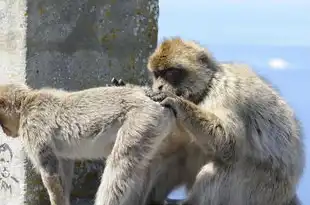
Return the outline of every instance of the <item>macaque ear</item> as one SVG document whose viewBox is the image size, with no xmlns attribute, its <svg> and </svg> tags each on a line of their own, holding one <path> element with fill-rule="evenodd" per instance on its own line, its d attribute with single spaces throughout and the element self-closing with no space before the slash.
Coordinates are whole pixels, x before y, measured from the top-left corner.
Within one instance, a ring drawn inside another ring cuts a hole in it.
<svg viewBox="0 0 310 205">
<path fill-rule="evenodd" d="M 214 59 L 211 54 L 206 51 L 201 51 L 203 52 L 198 53 L 198 62 L 199 62 L 204 65 L 205 65 L 207 69 L 216 70 L 216 63 Z"/>
<path fill-rule="evenodd" d="M 198 55 L 198 61 L 202 63 L 203 64 L 208 65 L 209 63 L 209 59 L 208 55 L 204 52 L 200 52 Z"/>
</svg>

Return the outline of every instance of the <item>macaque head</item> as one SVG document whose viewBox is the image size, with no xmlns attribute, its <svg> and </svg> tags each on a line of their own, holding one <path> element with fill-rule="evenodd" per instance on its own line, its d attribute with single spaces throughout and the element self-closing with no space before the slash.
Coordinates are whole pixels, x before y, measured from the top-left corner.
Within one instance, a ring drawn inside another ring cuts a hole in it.
<svg viewBox="0 0 310 205">
<path fill-rule="evenodd" d="M 4 113 L 2 109 L 0 109 L 0 124 L 4 133 L 9 137 L 14 137 L 12 138 L 18 137 L 19 121 L 19 120 L 18 116 L 13 114 L 13 116 L 12 117 L 12 113 L 8 114 Z"/>
<path fill-rule="evenodd" d="M 192 41 L 185 41 L 180 38 L 171 38 L 163 41 L 149 58 L 148 63 L 148 69 L 151 73 L 153 81 L 152 87 L 154 91 L 167 91 L 183 97 L 196 103 L 198 103 L 206 94 L 209 84 L 218 68 L 215 61 L 207 50 L 196 43 Z"/>
<path fill-rule="evenodd" d="M 8 136 L 11 137 L 18 137 L 20 114 L 21 103 L 22 97 L 25 92 L 27 88 L 26 86 L 18 84 L 7 84 L 3 85 L 0 85 L 0 124 L 4 133 Z"/>
</svg>

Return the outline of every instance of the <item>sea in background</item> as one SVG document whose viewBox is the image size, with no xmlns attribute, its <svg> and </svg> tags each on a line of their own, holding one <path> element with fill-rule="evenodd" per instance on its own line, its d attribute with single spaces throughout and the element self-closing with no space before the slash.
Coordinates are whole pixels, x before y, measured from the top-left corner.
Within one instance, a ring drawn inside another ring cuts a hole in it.
<svg viewBox="0 0 310 205">
<path fill-rule="evenodd" d="M 227 45 L 205 45 L 211 52 L 216 59 L 220 61 L 235 61 L 249 64 L 255 71 L 274 86 L 291 106 L 295 109 L 296 113 L 302 124 L 304 129 L 304 137 L 306 156 L 306 166 L 303 177 L 298 188 L 298 193 L 301 200 L 304 204 L 310 201 L 309 189 L 310 185 L 310 167 L 309 169 L 310 155 L 310 103 L 310 47 L 294 46 L 269 46 Z M 169 196 L 169 198 L 174 198 L 181 199 L 185 197 L 185 191 L 183 187 L 172 192 Z M 282 65 L 276 65 L 275 61 L 282 63 Z"/>
</svg>

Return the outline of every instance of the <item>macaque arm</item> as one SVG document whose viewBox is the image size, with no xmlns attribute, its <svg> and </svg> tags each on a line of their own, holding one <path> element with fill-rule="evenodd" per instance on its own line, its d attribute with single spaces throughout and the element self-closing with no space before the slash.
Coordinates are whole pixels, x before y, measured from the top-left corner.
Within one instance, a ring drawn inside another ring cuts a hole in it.
<svg viewBox="0 0 310 205">
<path fill-rule="evenodd" d="M 221 119 L 211 112 L 205 111 L 193 103 L 183 99 L 179 98 L 176 100 L 177 106 L 177 112 L 181 117 L 181 122 L 185 128 L 189 133 L 197 144 L 203 149 L 203 151 L 209 154 L 211 152 L 224 160 L 231 158 L 234 153 L 235 140 L 233 136 L 233 133 L 228 130 Z"/>
</svg>

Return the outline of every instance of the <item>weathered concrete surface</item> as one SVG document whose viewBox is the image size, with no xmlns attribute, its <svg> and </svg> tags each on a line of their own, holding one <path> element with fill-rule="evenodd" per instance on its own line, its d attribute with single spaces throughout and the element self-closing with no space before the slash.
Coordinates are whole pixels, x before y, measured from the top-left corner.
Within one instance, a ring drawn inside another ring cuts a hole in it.
<svg viewBox="0 0 310 205">
<path fill-rule="evenodd" d="M 157 26 L 158 2 L 151 0 L 78 0 L 74 1 L 70 0 L 28 0 L 27 58 L 27 82 L 35 87 L 39 87 L 47 85 L 61 88 L 78 89 L 102 85 L 109 82 L 112 76 L 123 77 L 127 80 L 143 83 L 146 78 L 146 69 L 142 68 L 146 65 L 146 58 L 157 43 Z"/>
<path fill-rule="evenodd" d="M 25 37 L 26 28 L 23 13 L 25 13 L 25 2 L 18 0 L 14 0 L 10 1 L 0 0 L 0 83 L 15 82 L 25 82 Z M 25 162 L 24 164 L 25 157 L 21 145 L 18 140 L 8 139 L 6 138 L 1 129 L 0 130 L 0 205 L 18 205 L 23 204 L 24 196 L 23 188 L 25 176 Z"/>
<path fill-rule="evenodd" d="M 11 81 L 27 82 L 30 86 L 37 88 L 48 86 L 70 90 L 77 90 L 107 84 L 112 77 L 117 77 L 133 83 L 143 83 L 147 81 L 146 65 L 147 57 L 157 44 L 158 0 L 55 0 L 6 0 L 0 0 L 0 83 Z M 8 177 L 4 180 L 14 180 L 6 184 L 12 185 L 12 194 L 5 192 L 0 188 L 0 196 L 1 205 L 49 205 L 48 198 L 39 176 L 35 174 L 29 162 L 24 163 L 24 154 L 18 140 L 8 140 L 2 132 L 0 138 L 0 145 L 11 147 L 13 155 L 12 160 L 7 148 L 2 152 L 0 148 L 0 159 L 6 157 L 4 162 L 0 161 L 1 170 L 11 170 L 10 175 L 16 178 Z M 103 168 L 103 162 L 77 162 L 73 186 L 72 198 L 75 202 L 79 198 L 93 198 L 97 188 Z M 3 178 L 0 172 L 0 187 L 3 186 Z M 84 204 L 81 200 L 78 204 Z"/>
</svg>

